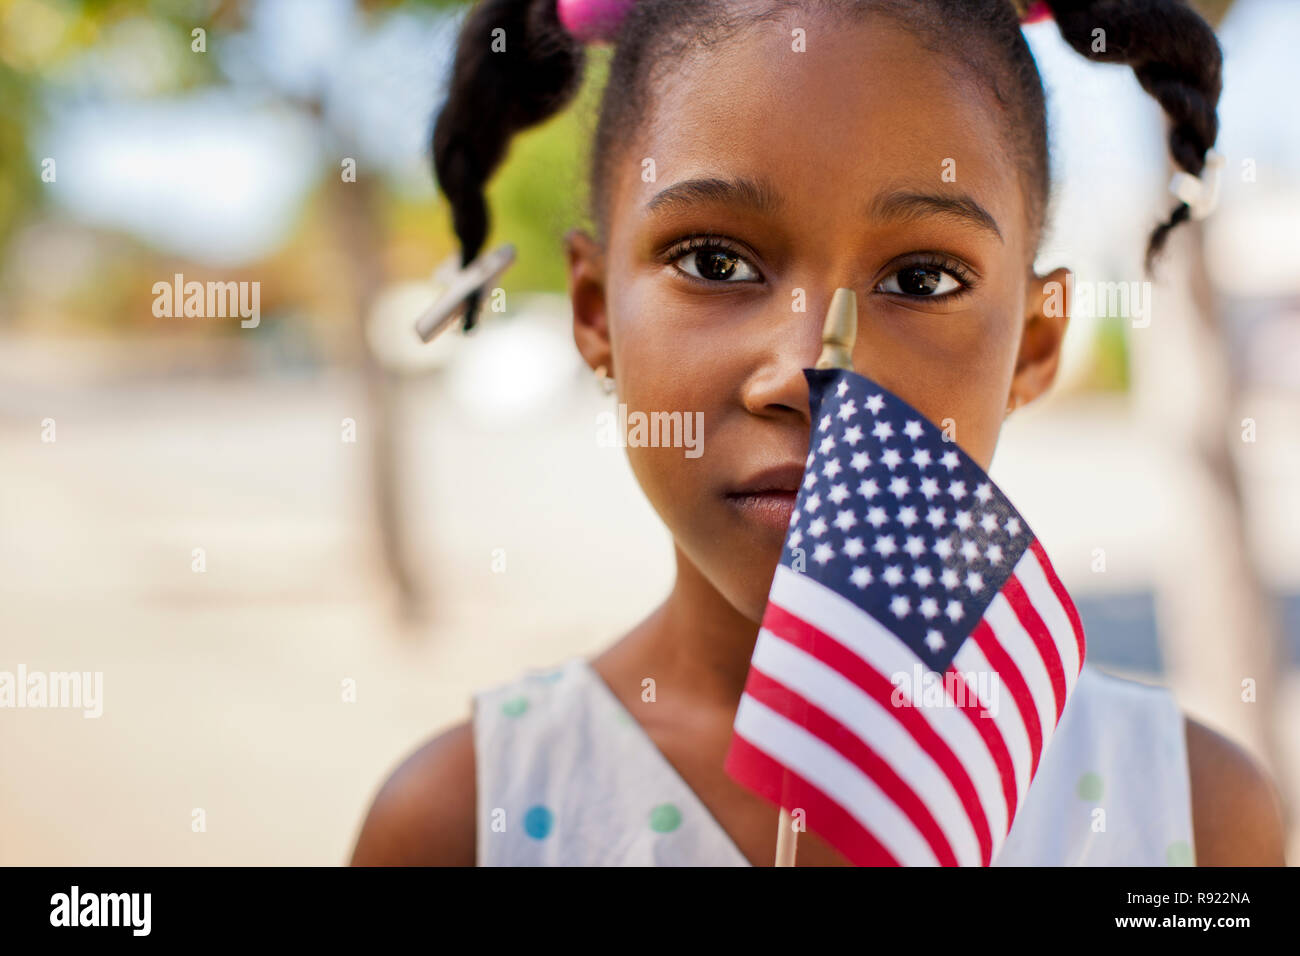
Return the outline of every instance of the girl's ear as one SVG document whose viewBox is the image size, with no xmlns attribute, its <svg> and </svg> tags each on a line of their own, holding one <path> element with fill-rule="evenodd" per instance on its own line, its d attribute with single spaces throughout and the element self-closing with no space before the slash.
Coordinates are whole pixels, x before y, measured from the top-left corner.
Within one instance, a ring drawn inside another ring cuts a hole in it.
<svg viewBox="0 0 1300 956">
<path fill-rule="evenodd" d="M 1009 410 L 1033 401 L 1048 389 L 1056 376 L 1064 337 L 1069 318 L 1071 304 L 1069 299 L 1073 278 L 1067 268 L 1059 268 L 1045 276 L 1033 275 L 1027 288 L 1025 317 L 1008 404 Z"/>
<path fill-rule="evenodd" d="M 572 228 L 565 236 L 569 294 L 572 303 L 574 339 L 580 354 L 592 370 L 604 366 L 612 378 L 616 373 L 612 366 L 611 349 L 607 316 L 605 288 L 604 249 L 584 231 Z"/>
</svg>

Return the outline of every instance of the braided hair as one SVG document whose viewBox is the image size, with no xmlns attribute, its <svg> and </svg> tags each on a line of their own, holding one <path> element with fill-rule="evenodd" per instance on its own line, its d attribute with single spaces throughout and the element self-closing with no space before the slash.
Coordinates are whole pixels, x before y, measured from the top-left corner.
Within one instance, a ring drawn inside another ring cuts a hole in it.
<svg viewBox="0 0 1300 956">
<path fill-rule="evenodd" d="M 737 3 L 684 0 L 636 0 L 618 28 L 591 151 L 591 217 L 602 243 L 606 234 L 609 170 L 619 142 L 630 142 L 635 125 L 649 114 L 656 82 L 692 50 L 720 44 L 761 22 L 773 22 L 790 10 L 812 8 L 845 16 L 884 13 L 912 30 L 933 50 L 956 58 L 988 78 L 1002 108 L 1027 194 L 1034 236 L 1041 232 L 1050 189 L 1045 102 L 1041 78 L 1022 32 L 1017 0 L 749 0 Z M 438 116 L 431 141 L 436 182 L 448 199 L 463 266 L 474 260 L 485 244 L 489 219 L 484 190 L 514 135 L 559 113 L 577 94 L 586 62 L 584 46 L 559 23 L 556 0 L 481 0 L 462 25 L 445 105 Z M 1142 87 L 1160 103 L 1169 121 L 1168 145 L 1175 164 L 1199 177 L 1218 132 L 1217 105 L 1222 86 L 1222 55 L 1211 27 L 1182 0 L 1046 0 L 1064 39 L 1089 60 L 1130 65 Z M 1149 237 L 1145 267 L 1150 271 L 1171 230 L 1190 218 L 1190 207 L 1181 201 Z M 464 328 L 473 327 L 478 294 L 470 302 Z"/>
</svg>

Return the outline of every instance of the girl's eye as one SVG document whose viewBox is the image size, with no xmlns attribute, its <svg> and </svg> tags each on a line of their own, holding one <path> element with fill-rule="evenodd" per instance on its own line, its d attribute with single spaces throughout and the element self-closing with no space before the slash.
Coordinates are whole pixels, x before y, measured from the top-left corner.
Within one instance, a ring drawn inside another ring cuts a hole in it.
<svg viewBox="0 0 1300 956">
<path fill-rule="evenodd" d="M 670 260 L 676 268 L 695 279 L 710 282 L 754 282 L 761 278 L 755 268 L 741 255 L 718 243 L 694 241 L 687 246 L 677 251 Z"/>
<path fill-rule="evenodd" d="M 899 270 L 890 275 L 878 287 L 879 291 L 919 297 L 931 297 L 936 298 L 960 291 L 967 286 L 946 269 L 929 265 L 912 265 Z"/>
</svg>

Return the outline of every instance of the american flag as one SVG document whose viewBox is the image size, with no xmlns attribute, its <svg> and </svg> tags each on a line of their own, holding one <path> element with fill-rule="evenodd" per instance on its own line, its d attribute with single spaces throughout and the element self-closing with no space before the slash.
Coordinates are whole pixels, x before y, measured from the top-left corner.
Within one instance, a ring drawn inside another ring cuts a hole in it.
<svg viewBox="0 0 1300 956">
<path fill-rule="evenodd" d="M 813 426 L 806 469 L 756 644 L 724 768 L 733 779 L 788 811 L 803 810 L 803 824 L 857 865 L 990 865 L 1003 843 L 1076 682 L 1085 654 L 1085 639 L 1076 609 L 1028 525 L 979 465 L 910 405 L 872 381 L 848 370 L 806 370 Z"/>
</svg>

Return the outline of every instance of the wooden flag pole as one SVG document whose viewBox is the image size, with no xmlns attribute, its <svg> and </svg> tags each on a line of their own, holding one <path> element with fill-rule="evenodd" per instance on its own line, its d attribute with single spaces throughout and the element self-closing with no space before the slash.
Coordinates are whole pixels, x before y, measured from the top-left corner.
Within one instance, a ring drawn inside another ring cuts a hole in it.
<svg viewBox="0 0 1300 956">
<path fill-rule="evenodd" d="M 823 328 L 823 348 L 815 368 L 820 369 L 834 368 L 852 370 L 852 352 L 856 336 L 857 318 L 856 293 L 850 288 L 839 288 L 834 291 Z M 779 816 L 775 866 L 795 866 L 798 832 L 794 829 L 792 814 L 782 805 Z"/>
</svg>

